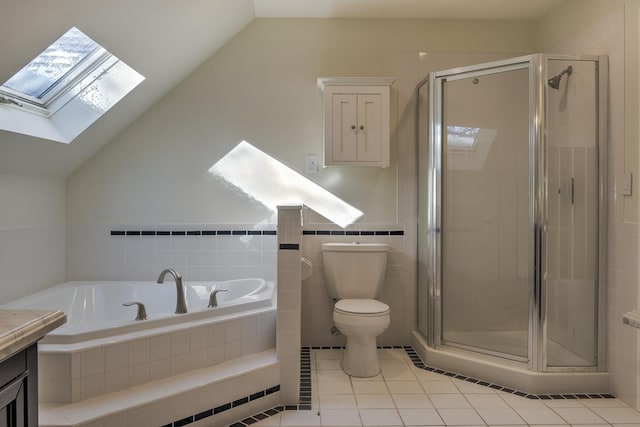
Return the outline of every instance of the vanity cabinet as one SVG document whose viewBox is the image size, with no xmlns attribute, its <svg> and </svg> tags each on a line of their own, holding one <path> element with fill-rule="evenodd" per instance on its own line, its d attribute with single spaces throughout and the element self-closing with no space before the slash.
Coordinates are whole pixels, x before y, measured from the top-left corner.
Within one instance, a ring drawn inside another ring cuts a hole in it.
<svg viewBox="0 0 640 427">
<path fill-rule="evenodd" d="M 38 427 L 38 364 L 37 341 L 50 331 L 65 323 L 66 315 L 60 311 L 17 309 L 0 310 L 0 427 Z"/>
<path fill-rule="evenodd" d="M 317 85 L 324 91 L 324 166 L 371 166 L 388 167 L 390 162 L 390 87 L 394 80 L 393 78 L 320 78 Z"/>
<path fill-rule="evenodd" d="M 38 403 L 37 392 L 37 345 L 33 344 L 29 347 L 8 358 L 0 363 L 0 427 L 37 427 L 38 423 L 37 418 Z"/>
</svg>

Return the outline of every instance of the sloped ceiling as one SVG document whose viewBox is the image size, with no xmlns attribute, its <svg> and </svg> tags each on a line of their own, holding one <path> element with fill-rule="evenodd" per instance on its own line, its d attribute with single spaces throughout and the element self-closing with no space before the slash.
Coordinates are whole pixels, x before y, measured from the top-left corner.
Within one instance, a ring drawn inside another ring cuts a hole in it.
<svg viewBox="0 0 640 427">
<path fill-rule="evenodd" d="M 355 18 L 438 19 L 500 19 L 523 20 L 538 20 L 559 5 L 564 0 L 254 0 L 256 17 L 263 17 Z"/>
<path fill-rule="evenodd" d="M 0 15 L 0 82 L 5 81 L 70 28 L 75 26 L 95 40 L 145 77 L 145 81 L 71 143 L 63 144 L 7 132 L 0 130 L 0 174 L 11 174 L 66 177 L 155 103 L 250 22 L 254 19 L 254 7 L 251 0 L 89 0 L 68 0 L 52 1 L 30 0 L 3 0 Z"/>
<path fill-rule="evenodd" d="M 76 26 L 144 76 L 144 82 L 70 144 L 61 144 L 0 130 L 0 175 L 7 174 L 66 177 L 166 94 L 256 17 L 367 18 L 480 19 L 514 19 L 537 20 L 566 0 L 181 0 L 65 0 L 53 1 L 31 0 L 4 0 L 2 6 L 0 32 L 0 82 L 5 81 L 72 26 Z"/>
</svg>

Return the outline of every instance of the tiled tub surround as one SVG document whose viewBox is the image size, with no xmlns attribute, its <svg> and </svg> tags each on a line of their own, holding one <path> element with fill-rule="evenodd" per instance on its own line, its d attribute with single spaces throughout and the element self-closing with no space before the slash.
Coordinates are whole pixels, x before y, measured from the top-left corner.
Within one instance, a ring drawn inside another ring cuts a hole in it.
<svg viewBox="0 0 640 427">
<path fill-rule="evenodd" d="M 40 344 L 39 349 L 40 389 L 40 403 L 73 403 L 119 391 L 183 373 L 216 365 L 220 363 L 275 348 L 275 307 L 265 308 L 162 327 L 110 337 L 71 344 Z"/>
<path fill-rule="evenodd" d="M 183 276 L 185 281 L 214 280 L 227 280 L 251 277 L 259 277 L 269 280 L 276 280 L 276 262 L 277 240 L 275 224 L 68 224 L 66 228 L 67 252 L 67 280 L 154 280 L 163 269 L 171 267 Z"/>
<path fill-rule="evenodd" d="M 226 362 L 143 384 L 110 394 L 102 398 L 94 398 L 71 404 L 40 404 L 40 427 L 142 427 L 179 426 L 188 425 L 197 427 L 226 425 L 251 414 L 260 413 L 280 404 L 278 381 L 280 367 L 273 349 Z"/>
</svg>

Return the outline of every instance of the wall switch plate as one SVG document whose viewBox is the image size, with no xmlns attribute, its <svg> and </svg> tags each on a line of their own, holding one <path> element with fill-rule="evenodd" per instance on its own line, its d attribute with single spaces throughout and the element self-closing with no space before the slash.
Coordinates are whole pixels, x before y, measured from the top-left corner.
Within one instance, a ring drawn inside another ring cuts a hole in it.
<svg viewBox="0 0 640 427">
<path fill-rule="evenodd" d="M 632 173 L 624 173 L 624 174 L 622 178 L 622 192 L 624 196 L 631 196 L 632 194 L 632 187 L 633 189 L 632 180 Z"/>
<path fill-rule="evenodd" d="M 318 173 L 318 155 L 314 154 L 308 154 L 306 157 L 306 172 L 309 173 Z"/>
</svg>

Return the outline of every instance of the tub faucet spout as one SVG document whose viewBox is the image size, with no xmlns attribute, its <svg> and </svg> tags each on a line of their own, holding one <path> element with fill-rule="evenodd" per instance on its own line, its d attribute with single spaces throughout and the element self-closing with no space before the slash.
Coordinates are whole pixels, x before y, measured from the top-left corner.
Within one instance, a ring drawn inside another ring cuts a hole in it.
<svg viewBox="0 0 640 427">
<path fill-rule="evenodd" d="M 226 289 L 219 289 L 215 288 L 210 294 L 209 302 L 208 307 L 210 308 L 214 308 L 218 306 L 217 294 L 221 292 L 225 292 L 228 290 Z"/>
<path fill-rule="evenodd" d="M 158 284 L 162 284 L 164 282 L 164 278 L 167 273 L 173 276 L 176 284 L 177 296 L 176 306 L 175 313 L 178 314 L 187 313 L 187 310 L 184 293 L 184 289 L 182 283 L 182 277 L 173 269 L 164 269 L 160 274 L 157 281 Z"/>
</svg>

